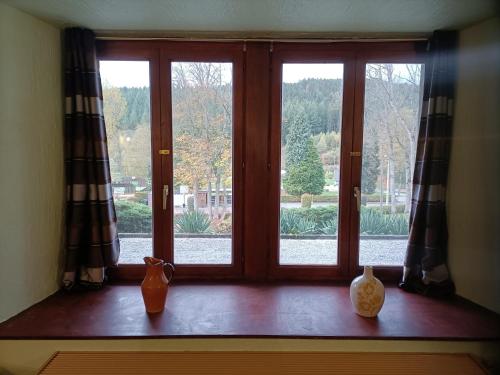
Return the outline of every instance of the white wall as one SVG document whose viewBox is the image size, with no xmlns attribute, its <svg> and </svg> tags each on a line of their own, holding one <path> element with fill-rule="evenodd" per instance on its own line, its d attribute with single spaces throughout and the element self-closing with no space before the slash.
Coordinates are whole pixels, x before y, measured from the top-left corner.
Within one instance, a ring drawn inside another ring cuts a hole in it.
<svg viewBox="0 0 500 375">
<path fill-rule="evenodd" d="M 46 297 L 57 290 L 64 202 L 63 157 L 61 42 L 59 30 L 39 20 L 8 6 L 0 4 L 0 321 L 5 320 Z"/>
<path fill-rule="evenodd" d="M 448 209 L 449 231 L 449 266 L 459 294 L 473 301 L 500 313 L 500 18 L 494 18 L 460 31 L 458 71 L 453 137 L 449 177 Z"/>
</svg>

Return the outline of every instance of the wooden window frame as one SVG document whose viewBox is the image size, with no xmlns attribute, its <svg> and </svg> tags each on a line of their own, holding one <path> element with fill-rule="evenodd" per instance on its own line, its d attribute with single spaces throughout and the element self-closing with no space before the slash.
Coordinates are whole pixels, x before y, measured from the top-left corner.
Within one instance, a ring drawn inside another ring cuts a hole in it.
<svg viewBox="0 0 500 375">
<path fill-rule="evenodd" d="M 161 116 L 160 109 L 159 48 L 155 43 L 142 41 L 99 41 L 97 44 L 97 57 L 98 61 L 102 60 L 121 61 L 149 61 L 150 87 L 151 150 L 152 176 L 161 175 L 162 161 L 158 152 L 160 148 L 161 133 L 160 120 Z M 162 257 L 161 250 L 164 246 L 164 238 L 161 234 L 160 225 L 154 225 L 163 221 L 161 213 L 153 207 L 159 207 L 161 196 L 161 180 L 157 178 L 152 178 L 153 203 L 152 218 L 153 226 L 152 230 L 153 252 L 153 256 L 158 257 Z M 145 266 L 142 264 L 118 264 L 117 266 L 108 269 L 108 275 L 111 280 L 133 281 L 143 279 L 145 272 Z"/>
<path fill-rule="evenodd" d="M 133 61 L 150 61 L 151 143 L 153 207 L 153 255 L 173 264 L 173 194 L 169 194 L 167 200 L 167 210 L 156 209 L 161 206 L 163 184 L 173 187 L 173 162 L 172 155 L 160 155 L 159 150 L 164 149 L 172 150 L 171 65 L 171 61 L 228 62 L 233 63 L 233 156 L 232 160 L 233 174 L 232 204 L 233 210 L 232 263 L 228 265 L 186 265 L 182 264 L 176 265 L 176 279 L 238 279 L 242 277 L 243 264 L 242 249 L 242 230 L 243 174 L 242 170 L 243 124 L 243 43 L 215 43 L 148 41 L 98 41 L 97 52 L 98 60 Z M 142 280 L 146 267 L 142 264 L 119 264 L 115 267 L 110 268 L 108 273 L 111 280 L 130 281 Z"/>
<path fill-rule="evenodd" d="M 231 240 L 232 250 L 232 264 L 227 265 L 217 264 L 200 264 L 194 265 L 176 264 L 176 279 L 183 279 L 197 278 L 202 279 L 238 279 L 242 277 L 243 266 L 242 245 L 242 219 L 243 173 L 242 169 L 243 161 L 243 78 L 243 43 L 231 43 L 173 42 L 162 42 L 161 47 L 160 63 L 164 65 L 160 68 L 161 104 L 161 117 L 162 129 L 165 129 L 164 144 L 161 146 L 172 151 L 173 142 L 171 129 L 173 129 L 171 107 L 171 63 L 176 61 L 183 62 L 211 62 L 232 63 L 232 86 L 233 90 L 232 111 L 233 130 L 232 135 L 232 176 L 233 180 L 232 189 L 232 236 Z M 163 258 L 172 263 L 174 258 L 174 248 L 173 215 L 167 212 L 164 227 L 167 228 L 167 238 L 171 240 L 169 246 L 164 246 Z M 162 177 L 169 186 L 173 187 L 173 159 L 170 154 L 169 158 L 164 158 L 166 165 L 161 171 L 166 174 Z M 173 214 L 173 194 L 169 194 L 168 204 Z"/>
<path fill-rule="evenodd" d="M 270 255 L 269 274 L 271 279 L 316 280 L 344 280 L 348 277 L 349 263 L 348 253 L 349 243 L 349 231 L 343 224 L 348 222 L 348 212 L 345 208 L 350 206 L 350 196 L 345 193 L 349 186 L 351 166 L 350 153 L 352 145 L 352 130 L 355 71 L 354 51 L 347 45 L 339 45 L 334 47 L 322 44 L 296 44 L 280 43 L 273 46 L 272 60 L 271 127 L 271 210 L 270 220 L 271 232 L 270 243 L 272 251 Z M 338 251 L 337 265 L 279 265 L 280 229 L 280 196 L 281 142 L 282 78 L 282 65 L 288 63 L 343 63 L 343 81 L 341 137 L 339 208 L 339 227 L 337 241 Z"/>
<path fill-rule="evenodd" d="M 172 186 L 172 158 L 161 156 L 158 151 L 162 149 L 172 149 L 171 78 L 170 62 L 178 61 L 233 62 L 233 68 L 233 263 L 229 265 L 176 265 L 176 279 L 214 280 L 222 279 L 256 281 L 277 280 L 301 280 L 348 281 L 361 272 L 359 264 L 359 218 L 355 201 L 351 193 L 354 186 L 361 186 L 361 157 L 351 157 L 351 151 L 362 151 L 364 106 L 365 64 L 373 62 L 424 63 L 423 42 L 346 42 L 324 43 L 220 42 L 121 41 L 102 40 L 98 42 L 98 60 L 147 60 L 150 64 L 152 167 L 153 177 L 153 207 L 161 207 L 161 194 L 163 183 Z M 339 205 L 338 264 L 334 266 L 279 265 L 279 200 L 281 144 L 281 64 L 288 62 L 333 63 L 340 62 L 344 64 L 342 121 L 341 128 L 341 171 Z M 169 211 L 153 209 L 153 256 L 173 262 L 173 197 L 170 193 L 168 200 Z M 120 264 L 108 270 L 110 279 L 121 281 L 136 281 L 144 278 L 145 266 L 140 264 Z M 377 266 L 375 272 L 382 280 L 394 282 L 401 278 L 402 267 Z"/>
<path fill-rule="evenodd" d="M 366 64 L 373 63 L 425 63 L 425 42 L 390 42 L 386 43 L 371 43 L 363 49 L 358 49 L 356 56 L 356 84 L 354 104 L 353 143 L 353 149 L 362 153 L 363 142 L 364 109 Z M 351 278 L 362 273 L 363 267 L 359 265 L 359 214 L 355 213 L 357 210 L 356 202 L 352 198 L 350 209 L 350 227 L 351 229 L 350 238 L 352 242 L 350 250 L 349 273 Z M 387 282 L 396 283 L 401 280 L 403 269 L 403 265 L 399 266 L 374 266 L 374 271 L 379 278 Z M 356 157 L 352 163 L 352 176 L 351 189 L 355 186 L 361 186 L 362 157 Z"/>
</svg>

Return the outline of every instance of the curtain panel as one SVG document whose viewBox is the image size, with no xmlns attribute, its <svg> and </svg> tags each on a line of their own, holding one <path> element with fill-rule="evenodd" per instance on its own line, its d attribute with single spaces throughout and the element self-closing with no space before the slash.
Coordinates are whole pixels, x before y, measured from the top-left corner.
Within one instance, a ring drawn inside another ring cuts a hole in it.
<svg viewBox="0 0 500 375">
<path fill-rule="evenodd" d="M 117 221 L 112 192 L 105 123 L 103 114 L 102 91 L 98 63 L 96 58 L 95 35 L 91 30 L 76 28 L 65 29 L 64 75 L 65 81 L 65 163 L 67 194 L 66 215 L 66 255 L 65 270 L 63 282 L 65 287 L 69 289 L 77 285 L 93 288 L 102 286 L 105 276 L 105 268 L 117 264 L 120 249 L 117 231 Z"/>
<path fill-rule="evenodd" d="M 436 31 L 428 44 L 426 55 L 424 90 L 413 182 L 412 201 L 410 216 L 409 238 L 403 272 L 403 278 L 399 285 L 403 290 L 437 296 L 454 294 L 454 285 L 450 279 L 446 264 L 447 256 L 447 241 L 446 192 L 453 117 L 453 103 L 455 86 L 457 33 L 453 31 Z"/>
</svg>

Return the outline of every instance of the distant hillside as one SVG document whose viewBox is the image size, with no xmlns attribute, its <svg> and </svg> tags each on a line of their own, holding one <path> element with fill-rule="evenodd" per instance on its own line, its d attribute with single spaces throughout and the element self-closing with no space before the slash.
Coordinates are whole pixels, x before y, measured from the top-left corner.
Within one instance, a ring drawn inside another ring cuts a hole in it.
<svg viewBox="0 0 500 375">
<path fill-rule="evenodd" d="M 342 79 L 307 79 L 294 83 L 283 83 L 283 103 L 282 114 L 283 120 L 282 139 L 285 144 L 290 120 L 300 111 L 304 111 L 312 136 L 322 133 L 339 132 L 341 121 L 342 85 Z M 149 123 L 150 119 L 149 87 L 135 88 L 121 87 L 120 91 L 127 104 L 127 110 L 120 122 L 120 129 L 134 129 L 140 124 Z M 393 88 L 402 95 L 406 95 L 411 89 L 407 84 L 395 83 Z M 370 91 L 379 89 L 370 85 L 366 89 Z"/>
<path fill-rule="evenodd" d="M 341 80 L 331 80 L 310 79 L 300 81 L 296 83 L 285 83 L 283 89 L 283 96 L 286 104 L 283 112 L 284 126 L 284 134 L 286 135 L 287 121 L 296 111 L 301 110 L 305 111 L 311 125 L 311 134 L 316 134 L 334 131 L 338 131 L 340 120 Z M 127 104 L 127 109 L 119 124 L 120 128 L 125 129 L 135 129 L 138 124 L 150 122 L 150 111 L 149 88 L 145 87 L 140 88 L 132 87 L 121 87 L 120 91 Z"/>
<path fill-rule="evenodd" d="M 150 122 L 150 92 L 149 88 L 145 87 L 138 88 L 134 87 L 121 87 L 120 91 L 127 104 L 127 109 L 120 122 L 119 127 L 123 129 L 128 129 L 132 130 L 136 128 L 138 124 Z"/>
<path fill-rule="evenodd" d="M 311 134 L 314 135 L 321 133 L 338 132 L 340 128 L 341 107 L 342 95 L 342 79 L 306 79 L 295 83 L 284 83 L 282 92 L 283 100 L 282 116 L 283 120 L 283 128 L 282 135 L 283 143 L 285 143 L 288 132 L 288 125 L 292 117 L 299 111 L 304 111 L 310 127 Z"/>
</svg>

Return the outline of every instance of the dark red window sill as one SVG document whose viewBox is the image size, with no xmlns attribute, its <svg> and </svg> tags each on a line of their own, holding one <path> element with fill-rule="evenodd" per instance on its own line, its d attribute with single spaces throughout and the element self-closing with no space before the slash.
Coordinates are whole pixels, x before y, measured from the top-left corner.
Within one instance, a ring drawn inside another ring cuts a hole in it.
<svg viewBox="0 0 500 375">
<path fill-rule="evenodd" d="M 394 287 L 387 287 L 385 304 L 377 319 L 368 319 L 357 316 L 351 306 L 348 287 L 322 284 L 269 285 L 264 284 L 176 284 L 170 288 L 165 312 L 154 315 L 146 315 L 139 285 L 120 285 L 106 286 L 102 291 L 84 292 L 67 294 L 59 292 L 0 325 L 0 339 L 83 339 L 132 338 L 217 337 L 269 337 L 292 338 L 443 340 L 479 341 L 486 340 L 500 340 L 500 316 L 479 306 L 458 297 L 447 300 L 437 300 L 406 293 Z"/>
</svg>

